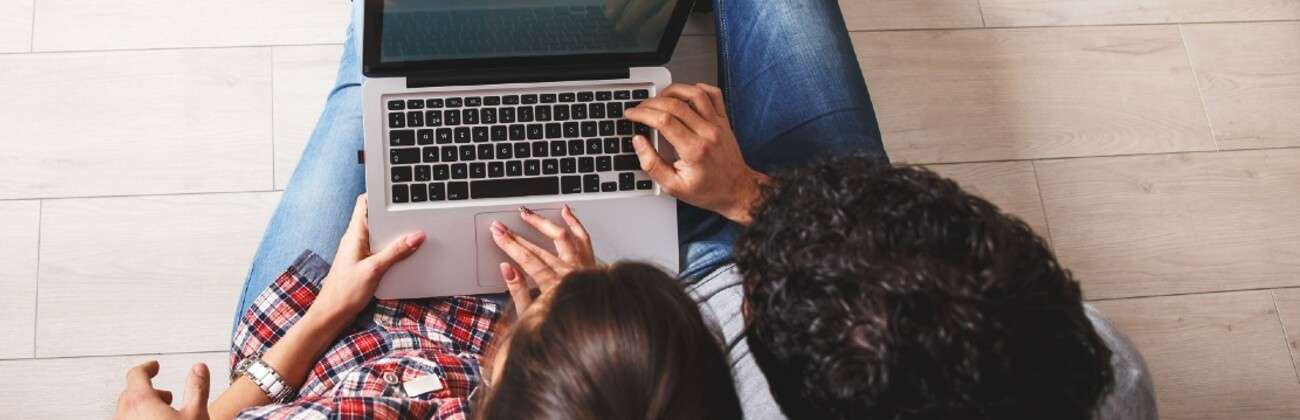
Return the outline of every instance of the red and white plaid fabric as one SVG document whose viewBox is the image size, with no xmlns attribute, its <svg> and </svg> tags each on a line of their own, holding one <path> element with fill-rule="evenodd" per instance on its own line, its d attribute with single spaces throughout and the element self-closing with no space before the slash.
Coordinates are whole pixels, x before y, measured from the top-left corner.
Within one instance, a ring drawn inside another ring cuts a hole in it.
<svg viewBox="0 0 1300 420">
<path fill-rule="evenodd" d="M 412 418 L 457 419 L 467 418 L 470 407 L 469 398 L 480 382 L 480 363 L 499 316 L 498 304 L 471 296 L 413 300 L 375 301 L 318 360 L 293 402 L 245 409 L 238 418 L 310 419 L 319 418 Z M 329 264 L 308 250 L 262 293 L 243 316 L 233 338 L 231 356 L 232 367 L 245 357 L 269 350 L 305 313 L 316 297 Z M 443 389 L 415 396 L 406 396 L 401 384 L 426 375 L 438 375 Z"/>
</svg>

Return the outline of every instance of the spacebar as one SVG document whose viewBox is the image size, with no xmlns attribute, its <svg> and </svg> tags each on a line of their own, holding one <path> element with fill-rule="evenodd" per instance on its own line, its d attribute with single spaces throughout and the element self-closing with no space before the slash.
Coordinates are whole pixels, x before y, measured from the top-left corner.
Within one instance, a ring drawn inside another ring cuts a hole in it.
<svg viewBox="0 0 1300 420">
<path fill-rule="evenodd" d="M 470 185 L 470 191 L 472 199 L 511 197 L 535 195 L 552 195 L 559 194 L 559 177 L 545 177 L 505 179 L 472 181 Z"/>
</svg>

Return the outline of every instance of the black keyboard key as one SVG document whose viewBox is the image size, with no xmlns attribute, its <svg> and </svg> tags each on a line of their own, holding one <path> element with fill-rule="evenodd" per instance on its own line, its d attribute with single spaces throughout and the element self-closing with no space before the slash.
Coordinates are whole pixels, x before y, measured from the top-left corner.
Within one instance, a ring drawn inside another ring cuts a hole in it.
<svg viewBox="0 0 1300 420">
<path fill-rule="evenodd" d="M 546 159 L 542 161 L 542 173 L 545 175 L 551 175 L 555 174 L 559 172 L 559 166 L 558 159 L 552 159 Z"/>
<path fill-rule="evenodd" d="M 505 105 L 518 105 L 520 102 L 520 97 L 517 95 L 506 95 L 501 98 L 502 104 Z"/>
<path fill-rule="evenodd" d="M 624 110 L 630 109 L 634 108 L 638 106 L 643 102 L 639 101 L 629 101 L 631 102 L 626 102 L 624 106 Z"/>
<path fill-rule="evenodd" d="M 509 124 L 515 122 L 515 108 L 509 107 L 500 108 L 499 115 L 501 123 Z"/>
<path fill-rule="evenodd" d="M 633 123 L 627 120 L 618 120 L 617 125 L 617 134 L 621 136 L 634 134 L 634 130 Z"/>
<path fill-rule="evenodd" d="M 601 192 L 610 192 L 617 191 L 617 183 L 612 181 L 611 182 L 607 182 L 600 184 Z"/>
<path fill-rule="evenodd" d="M 579 172 L 586 173 L 590 173 L 595 171 L 594 157 L 581 157 L 578 161 Z"/>
<path fill-rule="evenodd" d="M 496 159 L 510 159 L 512 156 L 513 147 L 508 143 L 501 143 L 496 145 Z"/>
<path fill-rule="evenodd" d="M 653 188 L 653 183 L 648 180 L 641 180 L 636 182 L 636 189 L 641 190 L 649 190 Z"/>
<path fill-rule="evenodd" d="M 535 108 L 534 113 L 535 120 L 542 122 L 551 121 L 551 107 L 544 105 L 540 105 Z"/>
<path fill-rule="evenodd" d="M 398 149 L 390 149 L 390 163 L 395 164 L 408 164 L 419 163 L 421 159 L 420 148 L 402 148 Z"/>
<path fill-rule="evenodd" d="M 514 152 L 515 158 L 527 158 L 531 157 L 531 149 L 529 143 L 523 142 L 519 143 L 514 143 Z"/>
<path fill-rule="evenodd" d="M 571 106 L 571 113 L 572 119 L 578 120 L 587 118 L 587 105 L 581 104 L 576 104 Z"/>
<path fill-rule="evenodd" d="M 432 183 L 428 185 L 428 197 L 429 201 L 442 201 L 446 199 L 445 192 L 445 185 L 442 183 Z"/>
<path fill-rule="evenodd" d="M 591 102 L 594 98 L 593 92 L 577 92 L 577 100 L 580 102 Z"/>
<path fill-rule="evenodd" d="M 499 178 L 505 176 L 504 166 L 503 162 L 495 161 L 497 162 L 488 162 L 488 176 L 492 178 Z"/>
<path fill-rule="evenodd" d="M 451 165 L 451 177 L 454 179 L 464 179 L 468 177 L 468 165 L 464 163 L 459 163 Z"/>
<path fill-rule="evenodd" d="M 613 170 L 612 167 L 611 156 L 600 156 L 596 158 L 596 168 L 598 172 L 607 172 Z"/>
<path fill-rule="evenodd" d="M 538 95 L 534 94 L 521 95 L 521 103 L 527 105 L 538 104 Z"/>
<path fill-rule="evenodd" d="M 410 201 L 414 203 L 419 202 L 423 202 L 427 201 L 427 190 L 423 184 L 415 184 L 410 186 Z"/>
<path fill-rule="evenodd" d="M 439 147 L 435 146 L 430 146 L 422 148 L 422 161 L 426 163 L 434 163 L 438 162 L 439 154 Z"/>
<path fill-rule="evenodd" d="M 388 113 L 388 124 L 389 128 L 401 128 L 405 127 L 405 114 L 400 112 L 393 113 Z"/>
<path fill-rule="evenodd" d="M 635 188 L 635 177 L 633 173 L 628 172 L 624 172 L 619 174 L 618 180 L 618 184 L 619 190 L 623 191 L 632 190 Z"/>
<path fill-rule="evenodd" d="M 409 201 L 409 187 L 406 185 L 392 185 L 392 198 L 394 203 L 405 203 Z"/>
<path fill-rule="evenodd" d="M 491 127 L 491 140 L 495 142 L 508 140 L 508 127 L 503 125 L 500 125 Z"/>
<path fill-rule="evenodd" d="M 563 124 L 563 137 L 568 138 L 573 138 L 579 136 L 579 122 L 567 122 Z"/>
<path fill-rule="evenodd" d="M 470 128 L 466 127 L 458 127 L 454 129 L 454 139 L 456 143 L 467 143 L 471 141 Z"/>
<path fill-rule="evenodd" d="M 570 117 L 569 112 L 570 108 L 566 105 L 556 105 L 553 109 L 552 116 L 555 121 L 567 121 Z"/>
<path fill-rule="evenodd" d="M 622 103 L 612 102 L 608 103 L 606 115 L 610 118 L 623 118 L 623 108 Z"/>
<path fill-rule="evenodd" d="M 540 99 L 541 103 L 555 103 L 557 99 L 557 95 L 552 93 L 553 94 L 541 94 Z"/>
<path fill-rule="evenodd" d="M 482 144 L 477 147 L 478 160 L 490 160 L 494 158 L 494 146 L 490 144 Z"/>
<path fill-rule="evenodd" d="M 447 107 L 452 108 L 457 108 L 462 106 L 462 98 L 447 98 L 445 103 Z"/>
<path fill-rule="evenodd" d="M 501 104 L 501 97 L 497 96 L 487 96 L 483 98 L 483 105 L 488 106 L 496 106 Z"/>
<path fill-rule="evenodd" d="M 581 128 L 580 133 L 582 137 L 593 137 L 598 135 L 598 126 L 597 122 L 593 121 L 585 121 L 581 123 Z"/>
<path fill-rule="evenodd" d="M 544 126 L 541 124 L 529 124 L 527 127 L 527 140 L 536 140 L 544 138 Z"/>
<path fill-rule="evenodd" d="M 582 181 L 580 176 L 572 175 L 574 176 L 567 176 L 561 177 L 561 192 L 564 194 L 582 193 Z"/>
<path fill-rule="evenodd" d="M 568 140 L 568 154 L 573 156 L 582 155 L 585 149 L 585 142 L 582 140 L 577 139 L 573 140 Z"/>
<path fill-rule="evenodd" d="M 443 146 L 440 150 L 442 162 L 456 162 L 459 155 L 458 152 L 458 148 L 455 146 Z"/>
<path fill-rule="evenodd" d="M 473 198 L 477 199 L 484 198 L 491 198 L 514 197 L 536 195 L 553 195 L 559 193 L 559 177 L 546 177 L 506 179 L 473 181 L 470 188 Z"/>
<path fill-rule="evenodd" d="M 397 166 L 391 168 L 391 182 L 397 183 L 402 182 L 411 182 L 413 178 L 412 175 L 412 167 L 408 166 Z"/>
<path fill-rule="evenodd" d="M 444 112 L 444 125 L 450 126 L 454 126 L 459 125 L 461 121 L 460 116 L 461 115 L 459 110 L 448 110 Z"/>
<path fill-rule="evenodd" d="M 532 147 L 532 157 L 545 157 L 549 156 L 549 143 L 546 141 L 537 141 L 531 143 Z"/>
<path fill-rule="evenodd" d="M 481 110 L 480 114 L 482 123 L 485 124 L 497 124 L 497 109 L 493 108 L 486 108 Z"/>
<path fill-rule="evenodd" d="M 632 99 L 649 99 L 649 91 L 645 89 L 637 89 L 632 92 Z"/>
<path fill-rule="evenodd" d="M 518 141 L 526 139 L 526 126 L 522 124 L 509 125 L 509 139 L 513 141 Z"/>
<path fill-rule="evenodd" d="M 589 107 L 590 118 L 594 119 L 598 119 L 605 118 L 605 105 L 601 103 L 592 103 Z"/>
<path fill-rule="evenodd" d="M 600 192 L 600 179 L 599 175 L 591 174 L 583 176 L 583 180 L 584 192 L 590 193 L 593 192 Z"/>
<path fill-rule="evenodd" d="M 557 140 L 558 141 L 550 141 L 550 155 L 556 157 L 562 157 L 566 155 L 567 150 L 567 146 L 565 142 Z"/>
<path fill-rule="evenodd" d="M 453 140 L 452 129 L 448 128 L 440 128 L 435 131 L 435 136 L 437 144 L 444 144 L 451 143 Z"/>
<path fill-rule="evenodd" d="M 442 108 L 444 105 L 443 99 L 430 99 L 426 100 L 426 108 Z"/>
<path fill-rule="evenodd" d="M 570 92 L 562 93 L 558 95 L 559 102 L 574 102 L 576 98 L 574 93 Z"/>
<path fill-rule="evenodd" d="M 472 137 L 474 142 L 487 142 L 489 139 L 489 128 L 485 126 L 478 126 L 472 128 Z"/>
<path fill-rule="evenodd" d="M 477 107 L 483 104 L 480 97 L 467 97 L 463 99 L 466 107 Z"/>
<path fill-rule="evenodd" d="M 469 125 L 478 124 L 479 120 L 479 109 L 465 109 L 462 113 L 461 119 L 464 124 Z"/>
<path fill-rule="evenodd" d="M 613 157 L 614 170 L 620 171 L 637 170 L 642 170 L 638 157 L 636 155 L 626 154 L 618 155 Z"/>
<path fill-rule="evenodd" d="M 634 133 L 648 137 L 651 133 L 651 129 L 647 126 L 643 124 L 635 123 L 634 126 Z"/>
<path fill-rule="evenodd" d="M 545 137 L 549 139 L 556 139 L 562 137 L 562 123 L 549 123 L 545 125 Z"/>
<path fill-rule="evenodd" d="M 430 129 L 422 129 L 417 131 L 417 138 L 418 144 L 423 145 L 428 145 L 434 143 L 434 130 Z"/>
<path fill-rule="evenodd" d="M 407 127 L 423 127 L 423 117 L 424 113 L 420 111 L 411 111 L 407 113 Z"/>
<path fill-rule="evenodd" d="M 447 200 L 463 200 L 469 198 L 469 185 L 465 182 L 449 182 L 447 185 Z"/>
<path fill-rule="evenodd" d="M 520 122 L 533 122 L 534 118 L 533 111 L 532 107 L 525 106 L 517 108 L 517 120 Z"/>
<path fill-rule="evenodd" d="M 635 149 L 633 139 L 632 137 L 623 137 L 621 139 L 622 153 L 635 153 Z"/>
<path fill-rule="evenodd" d="M 392 100 L 387 103 L 387 109 L 391 111 L 400 110 L 405 110 L 405 102 L 398 100 Z"/>
<path fill-rule="evenodd" d="M 594 138 L 586 140 L 587 147 L 586 154 L 593 155 L 597 155 L 602 153 L 602 144 L 601 139 Z"/>
<path fill-rule="evenodd" d="M 484 178 L 487 176 L 486 171 L 486 164 L 483 162 L 476 162 L 469 165 L 469 174 L 471 178 L 478 179 Z"/>
<path fill-rule="evenodd" d="M 631 92 L 627 90 L 614 91 L 614 99 L 621 100 L 627 100 L 631 99 Z"/>
<path fill-rule="evenodd" d="M 432 110 L 425 112 L 425 125 L 429 127 L 438 127 L 442 125 L 442 115 L 441 111 Z"/>
<path fill-rule="evenodd" d="M 390 136 L 390 146 L 410 146 L 415 145 L 415 130 L 393 130 L 389 132 Z"/>
<path fill-rule="evenodd" d="M 560 169 L 562 173 L 576 173 L 577 171 L 576 158 L 570 157 L 560 159 Z"/>
<path fill-rule="evenodd" d="M 614 121 L 608 120 L 604 120 L 599 122 L 599 135 L 604 136 L 610 136 L 615 135 L 615 125 Z"/>
<path fill-rule="evenodd" d="M 530 159 L 524 161 L 524 174 L 528 176 L 535 176 L 540 174 L 540 161 L 536 159 Z"/>
<path fill-rule="evenodd" d="M 522 176 L 522 162 L 517 160 L 514 160 L 506 162 L 506 170 L 507 176 L 515 177 Z"/>
<path fill-rule="evenodd" d="M 474 146 L 464 145 L 466 146 L 460 146 L 459 151 L 459 157 L 461 161 L 471 161 L 475 160 L 476 155 Z"/>
<path fill-rule="evenodd" d="M 604 144 L 604 153 L 611 155 L 618 154 L 620 148 L 619 139 L 611 137 L 612 138 L 605 138 L 603 142 Z"/>
<path fill-rule="evenodd" d="M 445 164 L 438 165 L 433 165 L 433 179 L 436 181 L 447 180 L 450 176 L 450 172 L 449 165 Z"/>
<path fill-rule="evenodd" d="M 596 93 L 596 100 L 601 101 L 608 101 L 612 99 L 612 92 L 608 91 L 600 91 Z"/>
</svg>

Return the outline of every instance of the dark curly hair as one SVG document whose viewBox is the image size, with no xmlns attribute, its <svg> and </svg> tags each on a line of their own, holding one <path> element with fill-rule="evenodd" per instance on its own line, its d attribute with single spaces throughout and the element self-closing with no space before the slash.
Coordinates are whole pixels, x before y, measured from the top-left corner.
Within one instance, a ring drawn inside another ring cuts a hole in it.
<svg viewBox="0 0 1300 420">
<path fill-rule="evenodd" d="M 744 280 L 748 319 L 747 342 L 779 405 L 788 417 L 799 419 L 1089 419 L 1112 382 L 1111 353 L 1086 317 L 1079 285 L 1059 265 L 1044 241 L 1021 221 L 927 169 L 883 165 L 867 155 L 828 159 L 774 176 L 753 214 L 753 223 L 738 239 L 736 261 Z"/>
</svg>

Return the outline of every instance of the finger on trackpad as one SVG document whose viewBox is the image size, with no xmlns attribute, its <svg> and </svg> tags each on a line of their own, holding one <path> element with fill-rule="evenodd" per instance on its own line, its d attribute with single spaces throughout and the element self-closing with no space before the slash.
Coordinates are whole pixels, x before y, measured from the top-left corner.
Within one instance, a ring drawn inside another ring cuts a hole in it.
<svg viewBox="0 0 1300 420">
<path fill-rule="evenodd" d="M 496 246 L 491 234 L 490 227 L 494 221 L 504 224 L 515 236 L 529 241 L 541 248 L 553 253 L 555 252 L 554 246 L 551 240 L 547 238 L 521 218 L 518 211 L 493 212 L 475 214 L 475 233 L 478 282 L 480 286 L 499 286 L 504 288 L 504 282 L 501 277 L 498 263 L 505 262 L 512 262 L 506 254 Z M 558 208 L 529 208 L 539 215 L 561 226 L 565 225 Z M 530 277 L 529 284 L 534 286 Z"/>
</svg>

